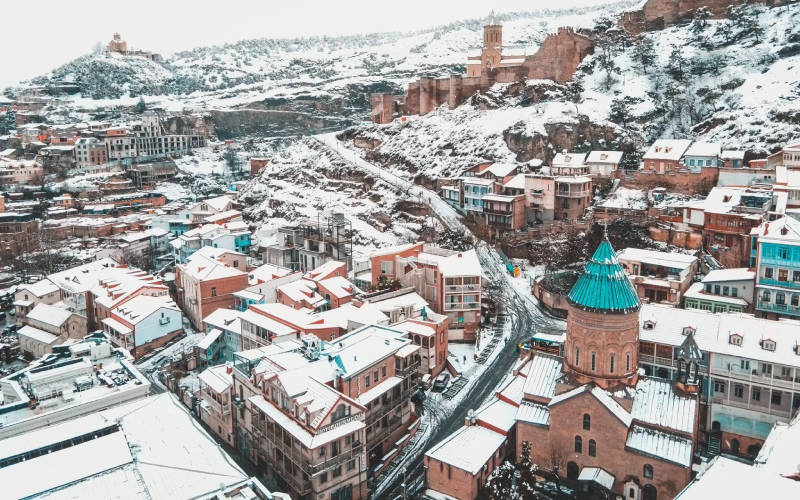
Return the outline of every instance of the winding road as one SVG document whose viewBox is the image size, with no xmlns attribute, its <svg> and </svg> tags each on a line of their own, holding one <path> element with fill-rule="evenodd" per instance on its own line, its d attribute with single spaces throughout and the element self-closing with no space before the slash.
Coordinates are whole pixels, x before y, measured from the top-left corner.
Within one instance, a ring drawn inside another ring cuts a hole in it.
<svg viewBox="0 0 800 500">
<path fill-rule="evenodd" d="M 423 465 L 424 451 L 461 427 L 469 410 L 477 408 L 492 395 L 497 387 L 513 366 L 518 356 L 514 346 L 530 338 L 533 332 L 564 332 L 565 322 L 553 318 L 543 312 L 531 297 L 521 295 L 510 281 L 503 262 L 495 249 L 482 241 L 476 247 L 476 251 L 488 280 L 505 299 L 502 306 L 512 322 L 511 341 L 504 345 L 488 369 L 484 371 L 479 380 L 469 385 L 461 402 L 450 414 L 441 408 L 437 408 L 437 402 L 430 397 L 426 403 L 425 412 L 432 412 L 431 421 L 432 430 L 396 470 L 406 469 L 409 483 L 424 473 Z M 349 163 L 405 191 L 408 196 L 416 197 L 427 203 L 443 224 L 452 230 L 469 234 L 469 229 L 462 223 L 456 210 L 433 192 L 388 172 L 360 158 L 355 151 L 346 147 L 336 139 L 334 132 L 313 137 L 320 143 Z M 397 473 L 379 485 L 373 497 L 379 500 L 398 498 L 401 494 L 402 473 Z"/>
</svg>

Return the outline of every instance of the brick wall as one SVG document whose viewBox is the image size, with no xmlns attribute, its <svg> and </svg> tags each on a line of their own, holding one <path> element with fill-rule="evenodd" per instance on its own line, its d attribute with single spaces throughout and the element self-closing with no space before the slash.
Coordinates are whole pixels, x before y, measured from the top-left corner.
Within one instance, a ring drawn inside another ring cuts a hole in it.
<svg viewBox="0 0 800 500">
<path fill-rule="evenodd" d="M 418 255 L 423 250 L 423 244 L 421 243 L 404 251 L 383 255 L 373 256 L 370 260 L 371 264 L 372 280 L 373 285 L 377 284 L 378 277 L 381 273 L 381 262 L 395 262 L 395 257 L 409 257 Z M 397 270 L 394 265 L 392 273 L 384 273 L 392 279 L 398 275 Z"/>
<path fill-rule="evenodd" d="M 638 171 L 631 175 L 618 171 L 616 175 L 621 181 L 621 185 L 628 188 L 649 190 L 658 187 L 663 187 L 670 191 L 679 192 L 687 194 L 707 194 L 712 187 L 716 186 L 719 176 L 719 169 L 715 167 L 703 167 L 700 172 L 678 171 L 674 169 L 670 173 L 660 174 L 645 170 Z"/>
<path fill-rule="evenodd" d="M 674 498 L 691 479 L 691 470 L 682 466 L 630 451 L 625 448 L 628 428 L 592 396 L 577 396 L 550 407 L 550 421 L 559 423 L 550 427 L 537 426 L 523 422 L 517 423 L 517 449 L 521 449 L 523 441 L 531 442 L 531 460 L 542 468 L 552 469 L 552 449 L 565 456 L 559 474 L 566 475 L 567 464 L 573 461 L 581 470 L 585 467 L 600 467 L 614 475 L 616 480 L 612 491 L 621 495 L 624 484 L 633 479 L 641 488 L 646 484 L 652 484 L 657 488 L 658 498 Z M 654 472 L 652 479 L 643 477 L 644 464 L 652 464 Z M 589 414 L 591 418 L 590 430 L 583 430 L 583 414 Z M 596 441 L 596 457 L 588 455 L 590 439 Z M 580 436 L 582 441 L 582 452 L 576 453 L 575 448 L 575 436 Z"/>
<path fill-rule="evenodd" d="M 729 5 L 737 6 L 746 3 L 752 4 L 765 3 L 769 5 L 781 5 L 783 0 L 652 0 L 648 0 L 640 10 L 623 13 L 618 25 L 632 34 L 638 34 L 645 31 L 650 31 L 663 29 L 667 25 L 678 23 L 682 20 L 692 19 L 694 11 L 703 6 L 710 11 L 713 16 L 718 18 L 722 17 Z"/>
<path fill-rule="evenodd" d="M 586 55 L 593 53 L 594 45 L 591 39 L 577 34 L 570 28 L 559 28 L 557 32 L 548 36 L 535 54 L 526 57 L 522 65 L 491 68 L 482 67 L 480 77 L 464 77 L 459 74 L 444 78 L 421 77 L 418 81 L 410 83 L 403 97 L 399 111 L 406 115 L 425 115 L 442 104 L 446 104 L 452 109 L 458 106 L 476 93 L 485 93 L 496 83 L 509 83 L 526 79 L 548 79 L 563 83 L 570 79 L 580 63 Z M 389 105 L 389 94 L 373 94 L 370 99 L 374 120 L 379 123 L 388 123 L 391 119 L 390 114 L 394 112 L 394 105 Z"/>
<path fill-rule="evenodd" d="M 201 320 L 220 308 L 234 309 L 234 298 L 232 294 L 238 291 L 244 290 L 248 285 L 248 277 L 245 273 L 237 276 L 202 282 L 200 284 L 200 297 L 195 297 L 200 303 L 201 318 L 198 318 L 199 324 L 194 325 L 198 330 L 203 331 L 205 325 Z M 216 296 L 212 296 L 212 288 L 215 288 Z"/>
<path fill-rule="evenodd" d="M 652 226 L 648 228 L 649 236 L 654 240 L 687 249 L 697 249 L 701 248 L 703 240 L 703 234 L 697 233 L 686 230 L 680 230 L 669 228 L 665 228 L 657 226 Z"/>
</svg>

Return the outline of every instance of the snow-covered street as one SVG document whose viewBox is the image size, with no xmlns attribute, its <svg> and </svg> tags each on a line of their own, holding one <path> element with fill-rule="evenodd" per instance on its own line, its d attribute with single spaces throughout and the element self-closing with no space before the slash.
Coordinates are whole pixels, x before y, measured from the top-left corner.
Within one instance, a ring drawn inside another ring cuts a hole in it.
<svg viewBox="0 0 800 500">
<path fill-rule="evenodd" d="M 376 489 L 374 498 L 394 498 L 399 494 L 403 467 L 410 470 L 418 468 L 422 461 L 424 450 L 441 440 L 462 426 L 468 411 L 477 407 L 494 395 L 495 390 L 507 375 L 517 358 L 515 344 L 529 338 L 536 331 L 565 331 L 565 322 L 552 318 L 541 311 L 530 294 L 530 290 L 525 291 L 519 282 L 524 281 L 510 277 L 500 256 L 494 248 L 482 242 L 475 246 L 487 280 L 501 285 L 500 289 L 504 295 L 503 311 L 509 318 L 504 335 L 510 341 L 501 343 L 483 365 L 467 365 L 464 375 L 470 377 L 469 383 L 452 400 L 443 400 L 440 395 L 433 396 L 426 405 L 435 416 L 430 419 L 427 433 L 418 443 L 412 453 L 407 454 L 405 461 L 396 468 L 393 476 L 387 478 Z M 358 153 L 339 142 L 334 133 L 315 135 L 315 139 L 355 166 L 371 173 L 405 191 L 407 196 L 412 196 L 425 201 L 440 220 L 452 230 L 469 234 L 469 230 L 461 221 L 457 212 L 434 192 L 386 172 L 379 167 L 359 157 Z M 459 352 L 460 347 L 454 347 L 455 352 Z"/>
</svg>

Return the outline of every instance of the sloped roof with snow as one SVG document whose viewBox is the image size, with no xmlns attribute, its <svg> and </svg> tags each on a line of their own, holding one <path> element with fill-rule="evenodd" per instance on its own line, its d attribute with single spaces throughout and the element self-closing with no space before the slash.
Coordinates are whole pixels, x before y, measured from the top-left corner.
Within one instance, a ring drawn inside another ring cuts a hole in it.
<svg viewBox="0 0 800 500">
<path fill-rule="evenodd" d="M 526 378 L 521 376 L 516 376 L 507 382 L 505 386 L 498 391 L 498 396 L 502 397 L 507 400 L 513 402 L 519 406 L 523 400 L 524 394 L 524 387 L 526 382 Z"/>
<path fill-rule="evenodd" d="M 515 425 L 517 412 L 517 407 L 499 399 L 491 399 L 488 403 L 476 411 L 476 417 L 477 421 L 482 422 L 505 432 L 507 432 Z"/>
<path fill-rule="evenodd" d="M 199 376 L 200 381 L 207 385 L 215 392 L 219 394 L 227 391 L 233 384 L 233 378 L 231 373 L 228 373 L 228 365 L 219 365 L 205 369 Z"/>
<path fill-rule="evenodd" d="M 618 164 L 621 160 L 623 153 L 622 151 L 591 151 L 584 162 L 589 163 L 595 163 L 614 164 Z"/>
<path fill-rule="evenodd" d="M 166 309 L 178 312 L 179 310 L 175 303 L 167 297 L 156 297 L 145 295 L 137 295 L 111 311 L 116 315 L 135 325 L 162 309 Z"/>
<path fill-rule="evenodd" d="M 668 381 L 652 378 L 643 378 L 637 384 L 631 414 L 634 420 L 692 435 L 694 431 L 697 408 L 697 399 L 689 395 L 682 395 L 677 392 L 673 384 Z"/>
<path fill-rule="evenodd" d="M 675 252 L 663 252 L 654 250 L 634 248 L 630 247 L 623 250 L 617 255 L 619 260 L 624 261 L 632 261 L 671 268 L 686 269 L 698 260 L 696 256 Z"/>
<path fill-rule="evenodd" d="M 518 164 L 500 163 L 494 163 L 489 167 L 482 172 L 479 173 L 478 176 L 482 177 L 489 173 L 493 174 L 494 176 L 502 178 L 507 176 L 511 174 L 518 168 Z"/>
<path fill-rule="evenodd" d="M 516 416 L 516 420 L 536 425 L 549 426 L 550 422 L 550 415 L 549 408 L 546 406 L 533 403 L 526 401 L 522 401 L 518 409 Z"/>
<path fill-rule="evenodd" d="M 45 296 L 50 293 L 57 292 L 59 289 L 54 283 L 47 279 L 43 279 L 33 284 L 23 284 L 18 287 L 17 291 L 27 290 L 34 295 L 40 298 Z"/>
<path fill-rule="evenodd" d="M 721 146 L 715 143 L 701 142 L 695 142 L 685 151 L 684 156 L 705 157 L 718 157 L 721 153 Z"/>
<path fill-rule="evenodd" d="M 210 259 L 200 256 L 185 264 L 179 265 L 183 273 L 188 275 L 199 281 L 210 281 L 243 275 L 246 275 L 240 270 Z"/>
<path fill-rule="evenodd" d="M 800 244 L 800 222 L 791 217 L 783 217 L 773 221 L 763 223 L 757 228 L 751 231 L 751 235 L 758 235 L 758 239 L 759 243 L 766 242 L 770 242 L 796 246 Z"/>
<path fill-rule="evenodd" d="M 692 142 L 691 140 L 656 140 L 651 146 L 645 154 L 643 158 L 647 160 L 651 159 L 656 160 L 678 160 L 683 157 L 685 152 L 690 146 Z"/>
<path fill-rule="evenodd" d="M 28 320 L 35 320 L 55 327 L 59 327 L 65 323 L 72 315 L 73 313 L 65 309 L 42 303 L 40 303 L 29 312 L 26 316 Z"/>
<path fill-rule="evenodd" d="M 506 440 L 505 436 L 486 428 L 477 425 L 463 427 L 443 440 L 426 453 L 425 456 L 468 472 L 472 475 L 477 474 L 481 469 L 493 456 Z"/>
<path fill-rule="evenodd" d="M 625 445 L 628 448 L 652 457 L 672 462 L 686 467 L 690 467 L 692 463 L 692 441 L 689 437 L 684 437 L 650 428 L 637 425 L 633 425 L 628 434 Z"/>
<path fill-rule="evenodd" d="M 586 155 L 585 153 L 563 153 L 563 152 L 555 155 L 552 162 L 552 166 L 578 166 L 583 165 Z"/>
<path fill-rule="evenodd" d="M 561 374 L 563 364 L 562 358 L 544 353 L 538 353 L 532 358 L 523 390 L 524 394 L 549 399 L 555 395 L 555 391 L 556 381 Z"/>
<path fill-rule="evenodd" d="M 743 281 L 752 281 L 755 277 L 755 272 L 750 270 L 747 268 L 737 268 L 733 269 L 723 269 L 713 270 L 706 275 L 702 281 L 706 282 Z"/>
</svg>

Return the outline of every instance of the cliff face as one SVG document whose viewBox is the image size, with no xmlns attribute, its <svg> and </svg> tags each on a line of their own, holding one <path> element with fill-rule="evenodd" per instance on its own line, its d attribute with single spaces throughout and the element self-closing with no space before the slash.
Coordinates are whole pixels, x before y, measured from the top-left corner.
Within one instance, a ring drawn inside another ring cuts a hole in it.
<svg viewBox="0 0 800 500">
<path fill-rule="evenodd" d="M 503 137 L 509 150 L 515 153 L 517 161 L 526 162 L 535 159 L 543 160 L 545 164 L 549 164 L 555 155 L 563 150 L 575 152 L 588 151 L 600 149 L 625 149 L 629 140 L 618 137 L 618 129 L 612 126 L 595 124 L 587 120 L 583 119 L 575 123 L 549 123 L 544 125 L 545 134 L 539 133 L 529 134 L 517 127 L 511 127 L 504 132 Z"/>
<path fill-rule="evenodd" d="M 245 136 L 261 135 L 266 136 L 285 136 L 313 134 L 329 128 L 340 128 L 350 125 L 350 120 L 343 118 L 339 119 L 322 117 L 303 112 L 294 111 L 262 110 L 245 109 L 227 111 L 215 110 L 208 112 L 217 135 L 221 140 Z"/>
</svg>

